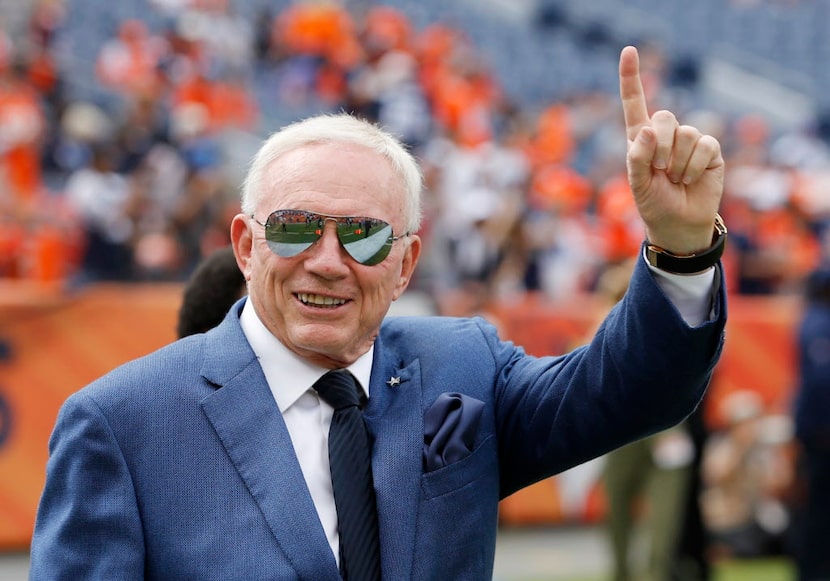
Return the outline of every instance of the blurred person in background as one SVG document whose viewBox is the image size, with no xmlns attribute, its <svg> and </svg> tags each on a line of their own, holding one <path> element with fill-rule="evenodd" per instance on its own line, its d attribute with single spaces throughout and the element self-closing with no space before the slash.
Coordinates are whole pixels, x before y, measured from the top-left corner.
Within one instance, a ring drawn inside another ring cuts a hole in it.
<svg viewBox="0 0 830 581">
<path fill-rule="evenodd" d="M 176 332 L 179 338 L 194 334 L 206 332 L 220 323 L 235 302 L 247 293 L 247 288 L 245 279 L 237 264 L 232 246 L 226 246 L 205 257 L 195 270 L 186 283 L 178 315 Z"/>
<path fill-rule="evenodd" d="M 493 576 L 499 501 L 519 489 L 681 421 L 698 406 L 723 347 L 727 299 L 719 260 L 727 234 L 717 214 L 725 171 L 718 142 L 663 110 L 650 115 L 641 83 L 636 48 L 626 47 L 620 55 L 620 89 L 627 132 L 629 181 L 646 227 L 647 240 L 627 291 L 588 344 L 560 356 L 535 357 L 498 337 L 497 330 L 481 318 L 384 317 L 407 288 L 421 253 L 420 224 L 421 175 L 417 163 L 399 141 L 376 126 L 346 114 L 311 117 L 272 134 L 255 156 L 243 186 L 242 209 L 229 228 L 237 261 L 248 283 L 248 292 L 214 330 L 184 338 L 114 370 L 66 399 L 50 439 L 50 457 L 32 542 L 30 579 L 126 578 L 369 579 L 486 579 Z M 329 446 L 329 426 L 338 426 L 340 403 L 324 400 L 327 385 L 319 380 L 336 375 L 351 386 L 343 391 L 366 445 L 353 458 L 365 460 L 366 525 L 363 541 L 353 545 L 335 482 L 336 466 L 346 450 Z M 366 566 L 362 573 L 350 571 L 355 561 Z"/>
<path fill-rule="evenodd" d="M 461 143 L 454 136 L 437 136 L 424 147 L 421 161 L 425 176 L 427 212 L 431 213 L 428 233 L 422 233 L 427 250 L 421 261 L 421 272 L 431 278 L 436 292 L 443 300 L 451 290 L 460 303 L 467 303 L 460 310 L 465 313 L 475 312 L 495 298 L 504 296 L 506 286 L 516 286 L 507 281 L 506 267 L 523 270 L 523 257 L 517 251 L 517 233 L 533 226 L 521 216 L 525 213 L 525 191 L 528 175 L 527 163 L 515 144 L 490 141 L 470 145 Z"/>
<path fill-rule="evenodd" d="M 96 58 L 95 71 L 97 78 L 102 85 L 129 98 L 139 98 L 149 96 L 159 97 L 162 86 L 162 79 L 159 66 L 170 48 L 162 37 L 151 32 L 147 23 L 136 17 L 119 22 L 116 34 L 105 41 Z"/>
<path fill-rule="evenodd" d="M 29 211 L 34 211 L 44 189 L 42 170 L 40 160 L 44 138 L 47 128 L 47 122 L 40 92 L 30 83 L 26 62 L 16 54 L 4 55 L 0 49 L 0 196 L 10 196 Z"/>
<path fill-rule="evenodd" d="M 603 481 L 608 510 L 606 521 L 613 561 L 612 581 L 670 581 L 674 570 L 679 537 L 684 521 L 685 501 L 691 475 L 691 465 L 694 455 L 694 446 L 685 423 L 616 449 L 605 456 Z M 627 288 L 634 261 L 628 261 L 604 272 L 597 284 L 598 291 L 612 306 L 621 300 Z M 647 548 L 644 563 L 639 560 L 634 550 L 641 538 Z M 690 580 L 696 577 L 681 577 Z"/>
<path fill-rule="evenodd" d="M 614 563 L 613 581 L 645 580 L 654 581 L 666 581 L 671 579 L 678 548 L 678 541 L 684 520 L 685 500 L 691 474 L 690 468 L 694 453 L 694 447 L 685 425 L 681 425 L 617 449 L 606 456 L 604 479 L 609 511 L 607 519 Z M 633 550 L 637 544 L 638 532 L 644 532 L 647 551 L 644 564 L 638 561 Z"/>
<path fill-rule="evenodd" d="M 796 438 L 799 444 L 799 458 L 804 490 L 798 506 L 798 516 L 795 537 L 795 554 L 799 581 L 824 581 L 830 578 L 830 267 L 824 265 L 811 274 L 806 283 L 806 304 L 798 331 L 798 344 L 799 382 L 796 394 L 794 414 Z"/>
<path fill-rule="evenodd" d="M 790 518 L 788 499 L 793 480 L 791 449 L 791 424 L 786 417 L 769 414 L 759 393 L 750 389 L 738 389 L 726 395 L 720 404 L 719 411 L 725 425 L 711 434 L 703 450 L 701 509 L 709 536 L 708 551 L 712 562 L 732 558 L 754 558 L 782 554 L 785 548 Z"/>
<path fill-rule="evenodd" d="M 135 233 L 135 222 L 140 197 L 133 183 L 128 176 L 116 170 L 118 163 L 118 152 L 108 141 L 93 144 L 89 163 L 72 172 L 66 182 L 65 193 L 67 204 L 82 222 L 84 231 L 84 249 L 78 277 L 80 282 L 105 281 L 127 281 L 133 278 L 133 245 Z"/>
<path fill-rule="evenodd" d="M 136 280 L 179 280 L 192 273 L 203 256 L 210 254 L 213 243 L 208 243 L 207 238 L 214 238 L 212 231 L 220 221 L 224 238 L 219 246 L 229 244 L 227 233 L 228 218 L 225 207 L 232 196 L 223 167 L 223 156 L 221 142 L 208 128 L 208 112 L 202 105 L 190 104 L 174 108 L 171 115 L 170 142 L 157 142 L 146 151 L 132 176 L 142 193 L 142 203 L 136 224 L 135 261 Z"/>
<path fill-rule="evenodd" d="M 684 513 L 681 518 L 682 524 L 677 544 L 671 581 L 710 581 L 712 574 L 712 568 L 707 551 L 708 534 L 703 519 L 700 503 L 700 497 L 702 490 L 702 477 L 701 473 L 703 452 L 710 432 L 706 417 L 707 399 L 712 396 L 706 395 L 702 403 L 684 423 L 686 427 L 694 449 L 686 495 Z M 711 388 L 706 394 L 712 394 Z"/>
</svg>

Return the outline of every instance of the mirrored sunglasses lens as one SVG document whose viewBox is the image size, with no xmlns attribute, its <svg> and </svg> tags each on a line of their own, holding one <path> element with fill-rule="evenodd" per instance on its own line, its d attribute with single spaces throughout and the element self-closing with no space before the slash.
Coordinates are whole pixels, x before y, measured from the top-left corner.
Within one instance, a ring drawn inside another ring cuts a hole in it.
<svg viewBox="0 0 830 581">
<path fill-rule="evenodd" d="M 392 243 L 392 227 L 385 222 L 373 219 L 363 219 L 357 223 L 338 225 L 338 237 L 345 250 L 358 262 L 365 265 L 375 265 L 384 260 L 390 251 Z"/>
<path fill-rule="evenodd" d="M 303 212 L 273 212 L 266 221 L 265 230 L 266 240 L 270 249 L 279 256 L 288 258 L 296 256 L 308 248 L 322 236 L 322 229 L 317 216 Z"/>
</svg>

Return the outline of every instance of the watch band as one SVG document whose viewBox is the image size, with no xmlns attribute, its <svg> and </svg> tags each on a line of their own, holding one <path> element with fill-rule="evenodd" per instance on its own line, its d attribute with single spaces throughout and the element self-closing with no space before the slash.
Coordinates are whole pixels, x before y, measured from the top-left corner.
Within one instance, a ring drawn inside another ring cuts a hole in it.
<svg viewBox="0 0 830 581">
<path fill-rule="evenodd" d="M 722 257 L 725 247 L 727 236 L 727 229 L 720 214 L 716 214 L 714 225 L 714 231 L 711 246 L 703 252 L 686 256 L 679 256 L 652 244 L 646 243 L 645 253 L 647 261 L 650 265 L 665 271 L 676 274 L 693 274 L 702 272 L 715 265 Z"/>
</svg>

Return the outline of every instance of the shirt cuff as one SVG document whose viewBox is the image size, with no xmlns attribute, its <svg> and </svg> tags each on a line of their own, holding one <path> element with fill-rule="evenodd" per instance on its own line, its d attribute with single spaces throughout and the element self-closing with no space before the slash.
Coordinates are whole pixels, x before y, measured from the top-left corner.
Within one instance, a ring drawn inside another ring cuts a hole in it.
<svg viewBox="0 0 830 581">
<path fill-rule="evenodd" d="M 655 281 L 676 308 L 685 322 L 691 327 L 696 327 L 711 318 L 712 304 L 712 291 L 715 280 L 716 270 L 714 266 L 698 274 L 685 275 L 670 273 L 652 266 L 646 261 L 648 267 L 655 276 Z"/>
</svg>

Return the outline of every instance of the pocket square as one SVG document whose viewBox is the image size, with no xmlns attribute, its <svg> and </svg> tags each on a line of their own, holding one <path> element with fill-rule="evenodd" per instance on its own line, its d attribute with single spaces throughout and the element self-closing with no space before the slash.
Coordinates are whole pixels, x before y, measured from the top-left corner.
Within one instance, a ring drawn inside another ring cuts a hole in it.
<svg viewBox="0 0 830 581">
<path fill-rule="evenodd" d="M 460 393 L 442 393 L 425 413 L 424 420 L 425 429 L 424 436 L 424 462 L 426 471 L 433 471 L 458 461 L 469 455 L 473 449 L 478 426 L 485 404 L 481 401 Z"/>
</svg>

